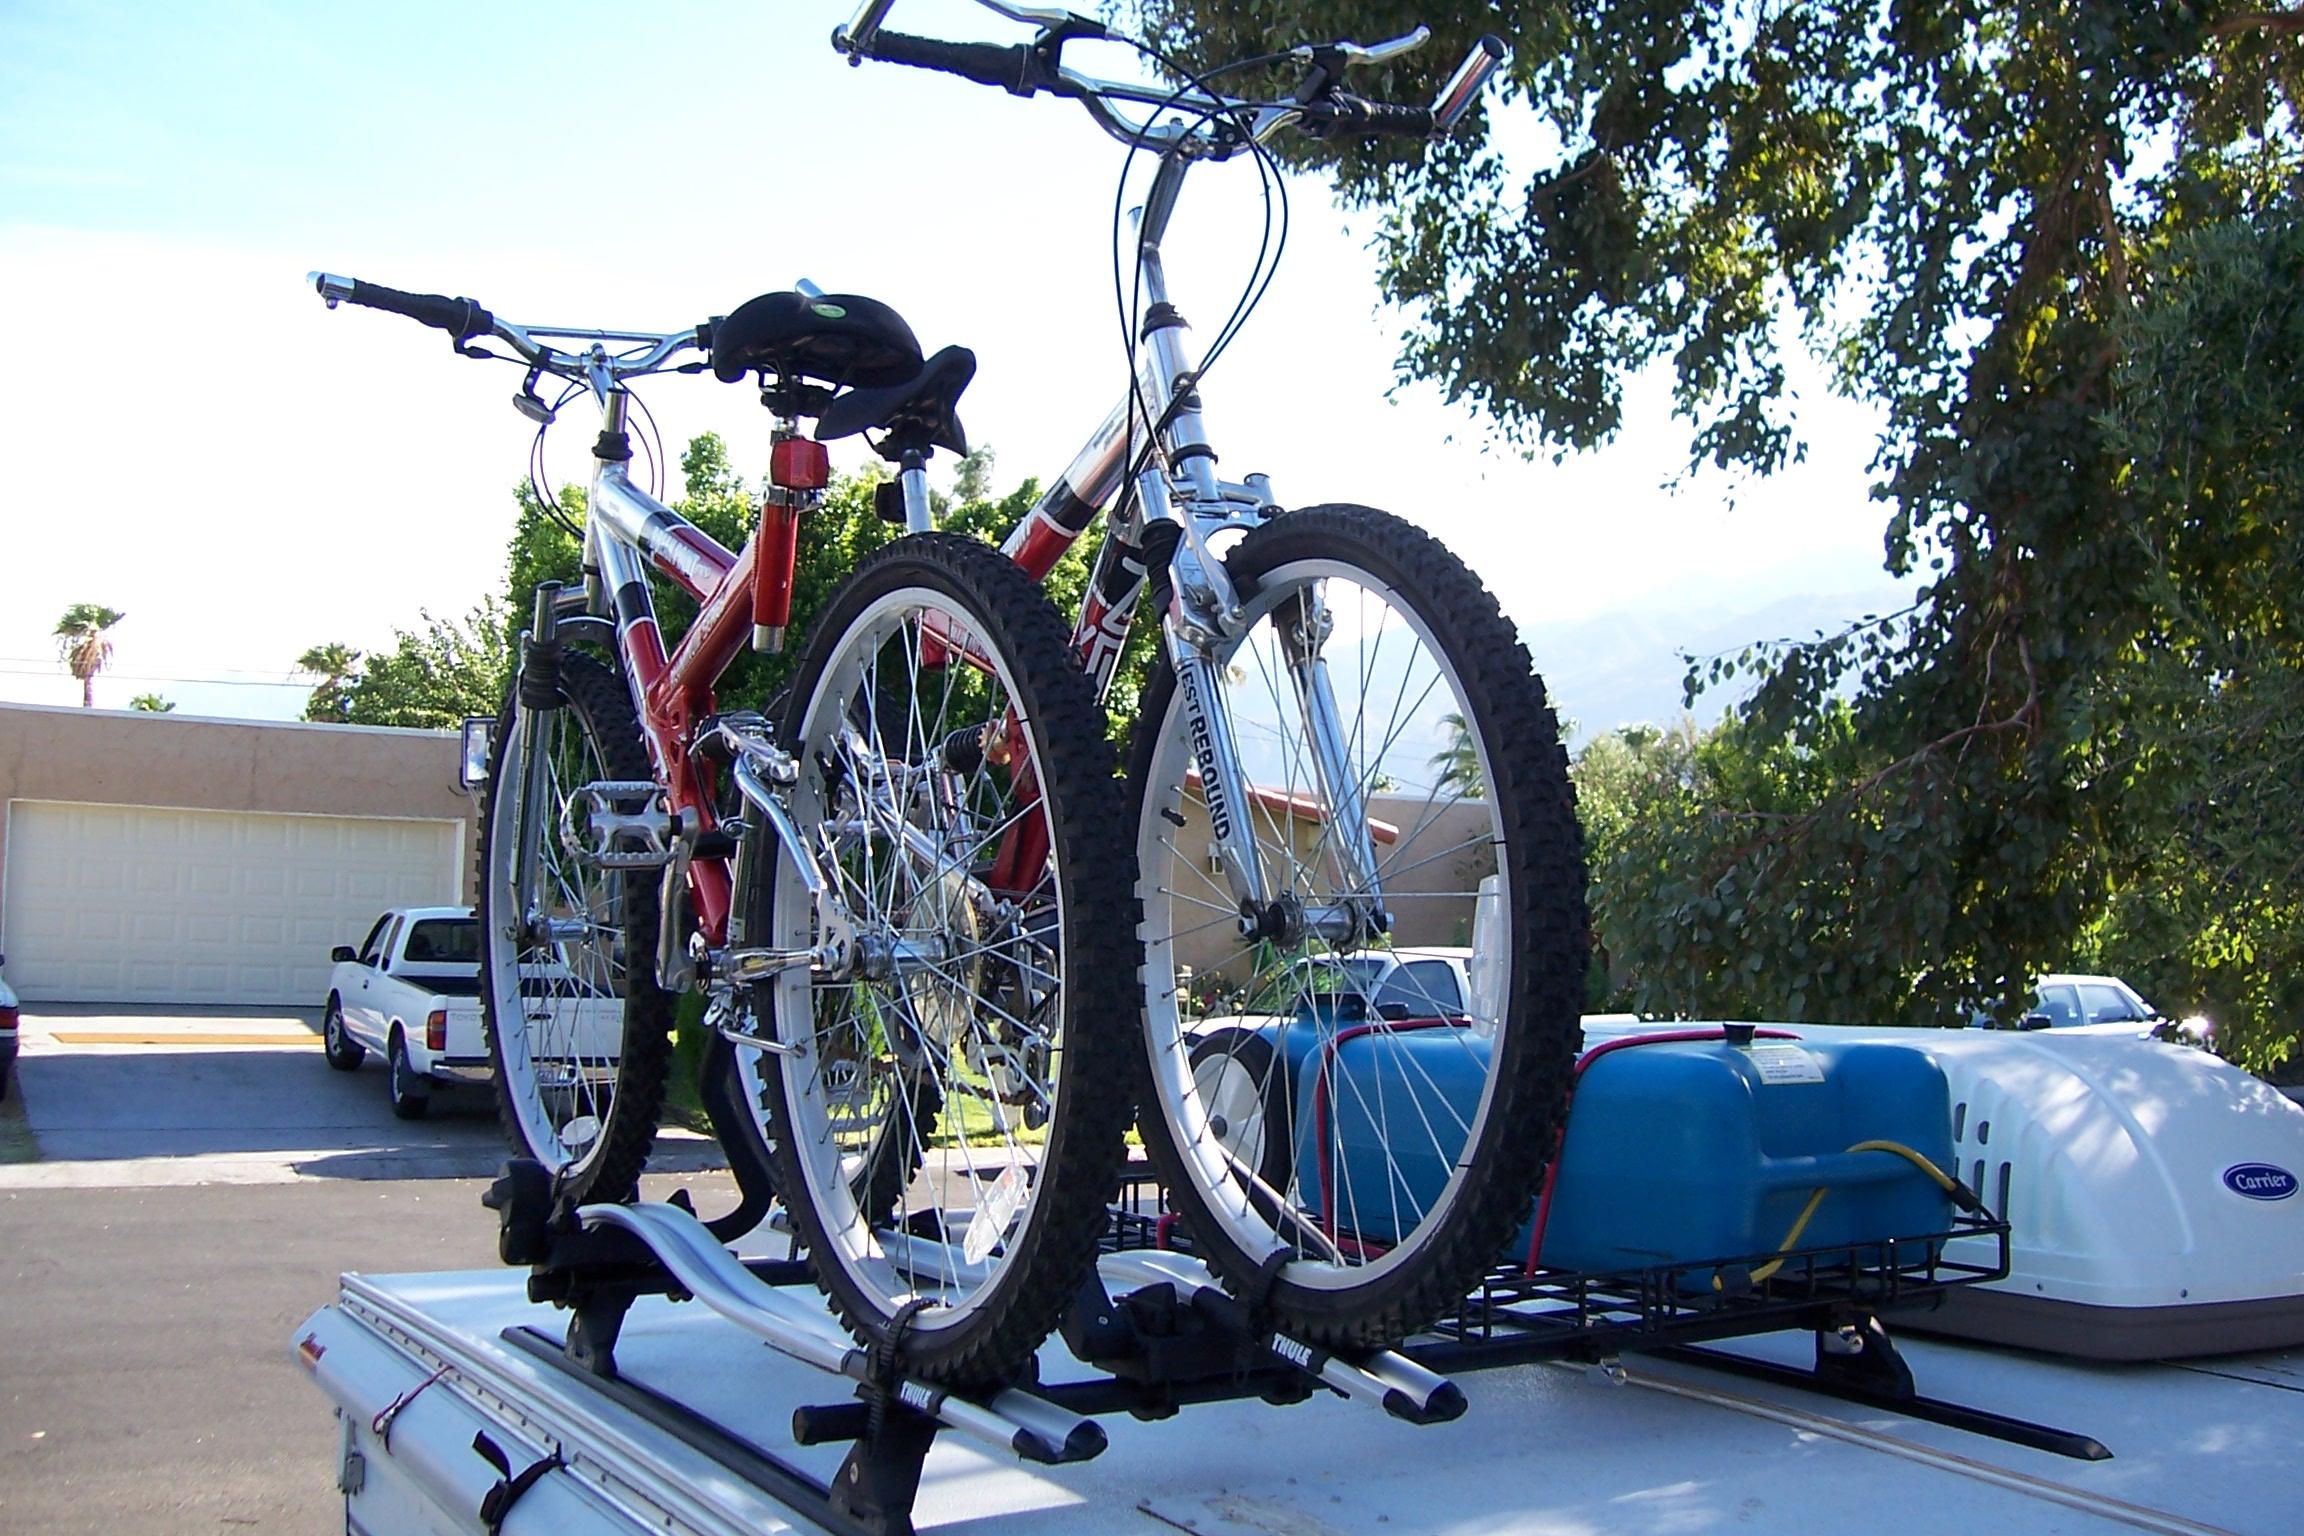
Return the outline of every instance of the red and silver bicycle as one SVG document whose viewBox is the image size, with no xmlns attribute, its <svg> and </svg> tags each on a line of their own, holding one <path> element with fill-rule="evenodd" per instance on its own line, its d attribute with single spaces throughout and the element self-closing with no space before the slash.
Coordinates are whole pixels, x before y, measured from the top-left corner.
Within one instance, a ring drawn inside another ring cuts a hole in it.
<svg viewBox="0 0 2304 1536">
<path fill-rule="evenodd" d="M 763 1152 L 826 1284 L 858 1327 L 882 1326 L 914 1294 L 942 1303 L 908 1323 L 910 1367 L 931 1377 L 995 1377 L 1013 1368 L 1055 1322 L 1045 1297 L 1068 1295 L 1100 1229 L 1128 1115 L 1133 958 L 1119 793 L 1098 709 L 1054 611 L 1028 577 L 987 545 L 929 531 L 925 463 L 936 448 L 965 449 L 954 408 L 974 360 L 956 347 L 927 360 L 895 311 L 857 295 L 769 293 L 713 323 L 663 334 L 513 325 L 468 302 L 316 274 L 323 298 L 392 311 L 447 330 L 463 352 L 525 363 L 523 413 L 549 420 L 535 384 L 547 375 L 581 384 L 601 409 L 579 587 L 542 586 L 492 751 L 479 846 L 483 992 L 500 1104 L 510 1136 L 575 1201 L 629 1198 L 662 1110 L 674 997 L 693 986 L 708 997 L 708 1079 L 739 1106 L 748 1136 L 720 1126 L 732 1157 Z M 779 422 L 758 530 L 734 555 L 632 481 L 629 384 L 700 353 L 729 382 L 754 374 Z M 825 605 L 780 719 L 719 707 L 714 686 L 745 645 L 782 646 L 798 539 L 829 474 L 823 442 L 866 430 L 897 465 L 896 507 L 917 530 L 860 564 Z M 652 576 L 694 595 L 701 611 L 669 653 L 656 625 Z"/>
</svg>

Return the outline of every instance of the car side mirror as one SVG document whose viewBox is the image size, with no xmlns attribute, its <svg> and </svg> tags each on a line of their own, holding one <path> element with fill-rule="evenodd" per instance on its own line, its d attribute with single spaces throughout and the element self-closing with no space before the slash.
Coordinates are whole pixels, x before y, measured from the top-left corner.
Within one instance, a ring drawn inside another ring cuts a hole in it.
<svg viewBox="0 0 2304 1536">
<path fill-rule="evenodd" d="M 2045 1012 L 2031 1012 L 2023 1016 L 2019 1027 L 2025 1030 L 2039 1030 L 2051 1028 L 2053 1024 L 2053 1018 Z"/>
<path fill-rule="evenodd" d="M 357 953 L 352 946 L 339 944 L 331 949 L 331 960 L 335 963 L 351 963 L 357 959 Z"/>
</svg>

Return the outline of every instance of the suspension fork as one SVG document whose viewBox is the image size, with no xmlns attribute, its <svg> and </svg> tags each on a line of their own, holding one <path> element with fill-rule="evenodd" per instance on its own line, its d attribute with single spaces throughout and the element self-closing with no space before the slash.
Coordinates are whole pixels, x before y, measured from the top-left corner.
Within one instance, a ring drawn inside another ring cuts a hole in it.
<svg viewBox="0 0 2304 1536">
<path fill-rule="evenodd" d="M 1368 825 L 1364 788 L 1351 772 L 1342 720 L 1323 652 L 1334 620 L 1325 604 L 1321 585 L 1301 590 L 1273 614 L 1313 758 L 1313 766 L 1331 815 L 1330 836 L 1346 889 L 1355 893 L 1350 902 L 1348 947 L 1389 930 L 1391 923 L 1379 886 L 1374 841 Z"/>
<path fill-rule="evenodd" d="M 537 882 L 541 876 L 543 840 L 550 835 L 546 790 L 547 730 L 553 716 L 566 707 L 561 694 L 559 621 L 564 611 L 580 608 L 586 596 L 581 588 L 567 594 L 559 582 L 543 582 L 536 588 L 531 630 L 523 637 L 521 662 L 515 684 L 515 710 L 526 728 L 519 744 L 521 804 L 516 834 L 513 880 L 520 941 L 526 943 L 542 904 Z"/>
</svg>

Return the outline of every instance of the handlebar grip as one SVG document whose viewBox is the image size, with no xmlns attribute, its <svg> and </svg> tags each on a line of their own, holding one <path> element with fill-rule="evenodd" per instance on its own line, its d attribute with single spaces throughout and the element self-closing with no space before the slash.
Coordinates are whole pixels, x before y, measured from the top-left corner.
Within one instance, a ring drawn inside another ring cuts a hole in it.
<svg viewBox="0 0 2304 1536">
<path fill-rule="evenodd" d="M 953 74 L 983 84 L 998 87 L 1020 96 L 1030 96 L 1043 85 L 1041 61 L 1029 46 L 954 42 L 880 30 L 873 33 L 857 51 L 875 59 Z"/>
<path fill-rule="evenodd" d="M 459 343 L 492 334 L 495 322 L 491 312 L 468 298 L 451 298 L 434 294 L 412 294 L 378 284 L 315 273 L 314 287 L 332 303 L 340 301 L 395 313 L 450 333 Z"/>
<path fill-rule="evenodd" d="M 1431 109 L 1369 100 L 1335 91 L 1316 111 L 1307 113 L 1319 122 L 1324 132 L 1339 132 L 1370 137 L 1387 135 L 1426 138 L 1435 132 L 1435 115 Z"/>
</svg>

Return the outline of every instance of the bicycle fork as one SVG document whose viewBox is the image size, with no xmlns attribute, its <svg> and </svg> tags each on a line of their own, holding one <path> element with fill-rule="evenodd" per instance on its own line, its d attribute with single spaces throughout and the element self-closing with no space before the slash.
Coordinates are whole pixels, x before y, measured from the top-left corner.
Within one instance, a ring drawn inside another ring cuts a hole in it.
<svg viewBox="0 0 2304 1536">
<path fill-rule="evenodd" d="M 1290 883 L 1284 870 L 1267 870 L 1254 833 L 1254 791 L 1239 755 L 1237 737 L 1220 689 L 1222 668 L 1209 645 L 1180 638 L 1173 621 L 1162 625 L 1210 827 L 1212 850 L 1224 869 L 1238 913 L 1238 932 L 1243 940 L 1292 945 L 1313 937 L 1337 949 L 1355 950 L 1391 929 L 1391 918 L 1383 902 L 1363 789 L 1350 772 L 1341 717 L 1322 651 L 1331 622 L 1316 595 L 1306 595 L 1275 614 L 1285 664 L 1304 722 L 1314 772 L 1330 818 L 1323 838 L 1341 868 L 1344 888 L 1354 894 L 1338 902 L 1307 906 L 1284 887 Z"/>
</svg>

